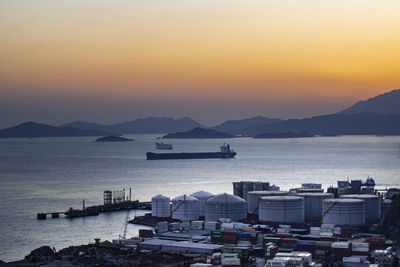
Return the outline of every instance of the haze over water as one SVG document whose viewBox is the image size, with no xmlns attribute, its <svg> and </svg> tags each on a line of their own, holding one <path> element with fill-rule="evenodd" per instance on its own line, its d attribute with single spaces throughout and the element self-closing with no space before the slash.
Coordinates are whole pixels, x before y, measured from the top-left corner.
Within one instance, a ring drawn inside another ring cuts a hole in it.
<svg viewBox="0 0 400 267">
<path fill-rule="evenodd" d="M 92 242 L 97 237 L 110 240 L 118 238 L 127 212 L 115 212 L 92 217 L 69 219 L 62 218 L 40 221 L 35 218 L 37 212 L 63 211 L 70 207 L 81 208 L 83 198 L 88 205 L 102 204 L 102 192 L 107 189 L 118 190 L 131 187 L 134 199 L 149 201 L 152 196 L 160 193 L 172 198 L 181 194 L 190 194 L 196 191 L 203 190 L 216 194 L 225 192 L 232 193 L 232 181 L 249 180 L 259 180 L 278 185 L 285 190 L 299 186 L 305 182 L 322 183 L 324 187 L 335 185 L 337 180 L 350 179 L 365 179 L 368 175 L 374 178 L 378 187 L 400 186 L 400 136 L 377 137 L 373 136 L 352 136 L 285 139 L 254 139 L 250 138 L 223 140 L 171 140 L 175 151 L 216 151 L 221 142 L 228 141 L 239 155 L 234 159 L 175 160 L 155 161 L 145 161 L 145 152 L 155 150 L 154 143 L 156 135 L 130 135 L 136 142 L 110 143 L 93 143 L 94 138 L 55 138 L 9 139 L 0 140 L 0 193 L 2 200 L 0 207 L 0 259 L 7 261 L 20 259 L 39 246 L 46 245 L 60 249 L 64 247 Z M 128 225 L 128 236 L 135 235 L 141 226 Z"/>
</svg>

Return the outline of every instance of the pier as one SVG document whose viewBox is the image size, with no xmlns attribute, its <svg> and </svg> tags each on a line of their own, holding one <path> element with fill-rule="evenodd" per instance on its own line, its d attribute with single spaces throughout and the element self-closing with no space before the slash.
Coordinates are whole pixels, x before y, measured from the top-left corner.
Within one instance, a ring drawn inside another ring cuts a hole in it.
<svg viewBox="0 0 400 267">
<path fill-rule="evenodd" d="M 37 213 L 37 220 L 46 220 L 49 214 L 53 219 L 60 218 L 60 214 L 67 218 L 72 218 L 90 216 L 96 216 L 101 213 L 136 209 L 151 210 L 151 202 L 141 202 L 137 200 L 131 200 L 131 189 L 129 189 L 129 197 L 125 197 L 125 189 L 118 191 L 113 191 L 107 190 L 103 192 L 104 203 L 103 205 L 85 206 L 85 200 L 82 201 L 82 209 L 75 209 L 71 207 L 65 211 L 43 212 Z"/>
<path fill-rule="evenodd" d="M 126 210 L 136 209 L 151 210 L 151 202 L 140 202 L 137 200 L 133 201 L 127 201 L 120 203 L 108 205 L 103 205 L 89 206 L 84 209 L 75 209 L 71 208 L 64 212 L 60 211 L 56 212 L 45 212 L 37 213 L 37 219 L 42 220 L 47 219 L 48 216 L 51 216 L 51 218 L 60 218 L 60 215 L 65 215 L 65 217 L 70 218 L 90 216 L 95 216 L 101 214 L 99 213 L 112 212 Z"/>
</svg>

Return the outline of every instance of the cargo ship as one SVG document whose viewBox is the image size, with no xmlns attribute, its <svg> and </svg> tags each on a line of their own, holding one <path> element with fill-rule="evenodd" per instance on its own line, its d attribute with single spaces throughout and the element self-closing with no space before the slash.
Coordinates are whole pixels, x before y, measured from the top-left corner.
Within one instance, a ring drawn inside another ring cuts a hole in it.
<svg viewBox="0 0 400 267">
<path fill-rule="evenodd" d="M 146 153 L 147 159 L 148 160 L 152 160 L 173 159 L 197 159 L 218 158 L 233 158 L 236 156 L 236 152 L 232 149 L 231 149 L 229 144 L 226 145 L 224 144 L 220 146 L 220 152 L 200 152 L 188 153 L 184 152 L 180 153 L 158 153 L 148 152 Z"/>
</svg>

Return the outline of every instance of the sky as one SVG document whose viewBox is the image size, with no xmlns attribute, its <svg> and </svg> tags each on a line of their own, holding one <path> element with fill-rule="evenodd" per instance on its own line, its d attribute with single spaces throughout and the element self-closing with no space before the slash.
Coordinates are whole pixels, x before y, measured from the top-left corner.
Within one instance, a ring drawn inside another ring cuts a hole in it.
<svg viewBox="0 0 400 267">
<path fill-rule="evenodd" d="M 31 120 L 44 123 L 61 124 L 76 120 L 111 123 L 149 116 L 191 117 L 207 125 L 213 125 L 229 119 L 238 119 L 258 115 L 283 118 L 300 118 L 337 112 L 359 101 L 400 87 L 400 1 L 344 0 L 298 0 L 251 0 L 247 1 L 225 0 L 57 0 L 0 0 L 0 128 Z"/>
</svg>

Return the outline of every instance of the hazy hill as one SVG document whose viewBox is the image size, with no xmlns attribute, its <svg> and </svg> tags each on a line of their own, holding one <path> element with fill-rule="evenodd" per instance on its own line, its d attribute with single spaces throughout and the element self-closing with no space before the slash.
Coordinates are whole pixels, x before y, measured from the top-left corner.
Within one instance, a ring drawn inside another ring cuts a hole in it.
<svg viewBox="0 0 400 267">
<path fill-rule="evenodd" d="M 192 119 L 188 117 L 180 118 L 181 119 L 165 118 L 152 117 L 148 118 L 138 119 L 131 122 L 126 122 L 110 125 L 106 128 L 115 132 L 128 133 L 165 133 L 182 131 L 186 131 L 192 129 L 196 127 L 203 127 L 202 125 Z"/>
<path fill-rule="evenodd" d="M 248 127 L 263 124 L 271 124 L 276 123 L 284 121 L 283 120 L 275 118 L 271 118 L 259 116 L 240 120 L 230 120 L 223 123 L 210 128 L 212 129 L 220 131 L 227 132 L 231 134 L 243 134 L 241 130 Z"/>
<path fill-rule="evenodd" d="M 218 138 L 230 138 L 234 137 L 231 134 L 217 131 L 215 130 L 209 129 L 205 129 L 198 127 L 197 127 L 189 131 L 185 132 L 183 132 L 171 133 L 164 136 L 163 139 L 197 139 Z"/>
<path fill-rule="evenodd" d="M 84 130 L 67 127 L 60 127 L 43 124 L 32 122 L 26 122 L 19 125 L 4 129 L 0 131 L 0 138 L 4 138 L 43 137 L 67 137 L 90 136 L 100 136 L 109 135 L 109 133 L 99 130 Z"/>
<path fill-rule="evenodd" d="M 103 129 L 107 127 L 104 125 L 99 124 L 90 122 L 75 121 L 75 122 L 70 123 L 62 125 L 60 126 L 63 127 L 67 127 L 79 129 L 86 130 L 94 129 L 105 130 Z"/>
<path fill-rule="evenodd" d="M 177 119 L 170 118 L 166 117 L 151 117 L 145 118 L 137 119 L 133 121 L 118 123 L 109 125 L 102 125 L 94 123 L 77 121 L 63 126 L 73 127 L 79 129 L 97 129 L 105 131 L 112 133 L 122 134 L 147 133 L 166 133 L 171 132 L 186 131 L 192 129 L 196 127 L 203 127 L 201 124 L 192 119 L 188 117 Z"/>
<path fill-rule="evenodd" d="M 349 115 L 345 114 L 332 114 L 303 119 L 291 119 L 280 123 L 265 125 L 260 125 L 252 126 L 242 130 L 241 131 L 250 135 L 254 135 L 266 133 L 297 132 L 308 132 L 312 134 L 323 135 L 334 135 L 338 133 L 345 135 L 400 135 L 400 114 L 382 115 L 370 113 L 361 113 L 359 114 L 353 114 Z"/>
<path fill-rule="evenodd" d="M 342 113 L 347 114 L 353 114 L 367 112 L 385 115 L 392 114 L 400 113 L 400 88 L 374 97 L 364 101 L 360 101 L 356 103 L 352 106 L 340 112 Z"/>
</svg>

